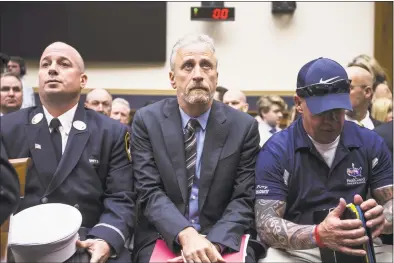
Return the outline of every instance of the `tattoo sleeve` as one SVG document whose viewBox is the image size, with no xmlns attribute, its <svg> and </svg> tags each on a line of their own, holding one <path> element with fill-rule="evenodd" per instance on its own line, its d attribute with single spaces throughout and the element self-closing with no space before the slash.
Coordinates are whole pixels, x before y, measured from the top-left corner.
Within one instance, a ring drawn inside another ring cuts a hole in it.
<svg viewBox="0 0 394 263">
<path fill-rule="evenodd" d="M 384 234 L 392 234 L 393 232 L 393 185 L 389 185 L 373 190 L 372 193 L 373 198 L 377 201 L 378 204 L 382 205 L 384 209 L 383 213 L 385 217 L 386 221 L 383 231 Z"/>
<path fill-rule="evenodd" d="M 298 250 L 314 248 L 316 247 L 313 235 L 314 225 L 299 225 L 283 219 L 284 214 L 286 207 L 286 202 L 277 200 L 260 200 L 262 199 L 256 201 L 255 205 L 256 221 L 256 226 L 260 239 L 270 246 L 276 248 L 280 248 L 290 250 Z"/>
</svg>

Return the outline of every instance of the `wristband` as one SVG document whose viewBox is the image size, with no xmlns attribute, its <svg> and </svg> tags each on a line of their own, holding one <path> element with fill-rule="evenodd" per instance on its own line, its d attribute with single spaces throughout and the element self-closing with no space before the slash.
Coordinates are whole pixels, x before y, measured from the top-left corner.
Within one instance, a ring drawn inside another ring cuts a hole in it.
<svg viewBox="0 0 394 263">
<path fill-rule="evenodd" d="M 317 225 L 314 225 L 311 232 L 310 231 L 309 239 L 310 237 L 310 241 L 313 245 L 317 246 L 317 245 L 314 238 L 313 237 L 316 226 Z"/>
<path fill-rule="evenodd" d="M 316 243 L 319 248 L 324 248 L 325 246 L 322 242 L 319 235 L 318 230 L 318 224 L 315 228 L 315 232 L 314 230 L 315 235 Z"/>
</svg>

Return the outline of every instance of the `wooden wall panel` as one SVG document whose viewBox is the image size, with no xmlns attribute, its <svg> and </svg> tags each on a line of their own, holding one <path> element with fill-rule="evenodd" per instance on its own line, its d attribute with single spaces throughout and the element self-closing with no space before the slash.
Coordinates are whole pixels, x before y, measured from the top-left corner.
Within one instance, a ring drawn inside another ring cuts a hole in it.
<svg viewBox="0 0 394 263">
<path fill-rule="evenodd" d="M 393 2 L 375 2 L 375 21 L 374 44 L 374 56 L 385 70 L 388 75 L 391 90 L 393 90 Z"/>
</svg>

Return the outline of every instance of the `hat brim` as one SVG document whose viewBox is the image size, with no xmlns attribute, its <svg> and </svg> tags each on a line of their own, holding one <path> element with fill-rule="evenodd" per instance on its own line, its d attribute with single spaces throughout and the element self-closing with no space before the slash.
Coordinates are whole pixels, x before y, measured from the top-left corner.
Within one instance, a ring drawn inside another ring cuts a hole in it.
<svg viewBox="0 0 394 263">
<path fill-rule="evenodd" d="M 351 111 L 353 110 L 352 107 L 349 95 L 349 93 L 338 93 L 336 94 L 330 94 L 323 96 L 313 96 L 305 98 L 309 111 L 314 115 L 322 113 L 326 111 L 332 110 L 335 109 L 343 109 Z"/>
</svg>

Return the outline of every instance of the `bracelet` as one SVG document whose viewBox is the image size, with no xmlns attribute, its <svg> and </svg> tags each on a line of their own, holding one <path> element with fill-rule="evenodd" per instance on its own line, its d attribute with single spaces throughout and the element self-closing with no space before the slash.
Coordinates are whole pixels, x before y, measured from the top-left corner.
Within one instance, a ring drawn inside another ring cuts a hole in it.
<svg viewBox="0 0 394 263">
<path fill-rule="evenodd" d="M 313 245 L 317 246 L 317 245 L 314 238 L 313 237 L 316 226 L 317 225 L 314 225 L 311 232 L 310 231 L 309 239 L 310 237 L 310 241 Z"/>
<path fill-rule="evenodd" d="M 325 246 L 322 242 L 319 235 L 318 230 L 318 224 L 315 228 L 315 232 L 314 230 L 315 235 L 316 243 L 318 247 L 322 248 L 326 247 Z"/>
</svg>

